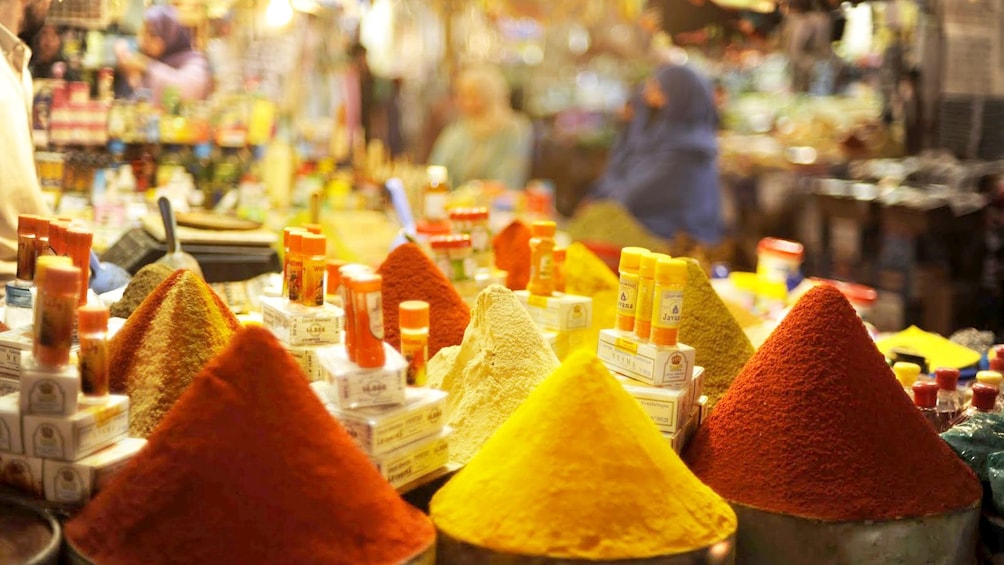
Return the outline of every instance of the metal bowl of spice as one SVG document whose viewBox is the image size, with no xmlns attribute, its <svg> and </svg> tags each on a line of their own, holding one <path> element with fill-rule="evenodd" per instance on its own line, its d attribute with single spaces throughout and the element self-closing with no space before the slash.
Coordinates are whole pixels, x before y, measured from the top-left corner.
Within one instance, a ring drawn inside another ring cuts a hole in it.
<svg viewBox="0 0 1004 565">
<path fill-rule="evenodd" d="M 484 564 L 499 565 L 677 565 L 725 565 L 735 563 L 736 536 L 731 536 L 709 547 L 678 554 L 633 559 L 601 560 L 573 559 L 523 555 L 500 552 L 463 542 L 439 531 L 438 536 L 437 557 L 439 563 L 448 563 L 452 565 L 480 565 Z"/>
<path fill-rule="evenodd" d="M 815 565 L 858 563 L 881 564 L 890 563 L 973 563 L 975 558 L 980 511 L 979 502 L 967 508 L 926 517 L 871 521 L 826 521 L 770 512 L 736 503 L 731 503 L 738 517 L 737 548 L 736 559 L 745 564 L 805 563 L 807 555 Z"/>
<path fill-rule="evenodd" d="M 56 519 L 40 508 L 13 498 L 2 497 L 0 501 L 0 563 L 12 563 L 30 565 L 45 565 L 58 563 L 60 543 L 62 537 L 60 525 Z"/>
</svg>

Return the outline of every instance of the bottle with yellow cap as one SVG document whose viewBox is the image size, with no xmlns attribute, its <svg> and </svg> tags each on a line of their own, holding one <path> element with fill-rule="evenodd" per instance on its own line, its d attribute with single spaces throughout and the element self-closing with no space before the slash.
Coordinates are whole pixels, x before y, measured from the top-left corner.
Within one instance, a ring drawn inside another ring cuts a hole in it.
<svg viewBox="0 0 1004 565">
<path fill-rule="evenodd" d="M 309 233 L 302 236 L 301 243 L 303 268 L 303 280 L 301 294 L 301 304 L 308 307 L 319 307 L 324 305 L 325 288 L 324 283 L 327 239 L 322 235 Z"/>
<path fill-rule="evenodd" d="M 914 363 L 904 362 L 895 362 L 892 368 L 895 376 L 904 389 L 904 390 L 911 398 L 913 394 L 913 385 L 918 379 L 920 372 L 920 366 Z"/>
<path fill-rule="evenodd" d="M 530 241 L 531 253 L 531 268 L 530 279 L 526 289 L 533 295 L 544 296 L 551 296 L 554 291 L 553 264 L 553 255 L 555 244 L 556 224 L 552 221 L 537 221 L 532 224 L 531 229 L 532 236 Z"/>
<path fill-rule="evenodd" d="M 429 304 L 424 301 L 402 301 L 399 306 L 401 353 L 408 363 L 407 382 L 408 386 L 424 386 L 426 381 L 426 364 L 428 357 L 429 320 Z"/>
<path fill-rule="evenodd" d="M 683 300 L 684 291 L 687 281 L 687 264 L 683 260 L 662 258 L 657 261 L 655 276 L 655 283 L 650 342 L 657 346 L 673 346 L 677 344 L 679 329 L 682 320 Z"/>
<path fill-rule="evenodd" d="M 96 403 L 104 399 L 109 393 L 109 366 L 107 338 L 107 331 L 109 311 L 106 307 L 95 305 L 85 305 L 78 308 L 79 362 L 79 369 L 84 402 Z"/>
<path fill-rule="evenodd" d="M 661 258 L 670 259 L 669 255 L 658 253 L 647 253 L 641 259 L 639 271 L 639 278 L 635 318 L 635 333 L 640 340 L 647 341 L 650 336 L 655 285 L 655 271 L 657 262 Z"/>
<path fill-rule="evenodd" d="M 621 251 L 619 265 L 619 282 L 617 309 L 615 321 L 616 329 L 626 332 L 634 332 L 639 282 L 639 271 L 642 257 L 649 253 L 648 249 L 637 247 L 624 247 Z"/>
</svg>

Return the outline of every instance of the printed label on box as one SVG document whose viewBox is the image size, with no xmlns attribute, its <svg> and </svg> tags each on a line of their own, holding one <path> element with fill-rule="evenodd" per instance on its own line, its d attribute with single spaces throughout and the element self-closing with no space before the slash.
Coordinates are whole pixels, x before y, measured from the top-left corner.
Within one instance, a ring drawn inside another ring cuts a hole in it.
<svg viewBox="0 0 1004 565">
<path fill-rule="evenodd" d="M 598 348 L 598 356 L 611 370 L 652 385 L 682 388 L 689 387 L 694 368 L 695 350 L 691 347 L 681 343 L 671 347 L 657 347 L 648 343 L 641 343 L 635 338 L 621 334 L 615 330 L 601 330 Z"/>
<path fill-rule="evenodd" d="M 448 436 L 451 430 L 447 428 L 439 434 L 420 440 L 378 457 L 371 458 L 383 476 L 391 485 L 397 488 L 426 475 L 446 465 L 449 460 L 449 449 Z"/>
<path fill-rule="evenodd" d="M 314 308 L 306 308 L 296 304 L 290 304 L 288 300 L 272 297 L 263 297 L 262 304 L 263 325 L 273 333 L 281 341 L 292 346 L 311 345 L 332 345 L 341 341 L 341 333 L 344 314 L 343 310 L 329 304 Z"/>
<path fill-rule="evenodd" d="M 66 398 L 64 392 L 53 379 L 43 379 L 34 382 L 30 390 L 25 391 L 29 398 L 29 411 L 35 413 L 63 413 L 66 402 Z"/>
<path fill-rule="evenodd" d="M 332 413 L 363 450 L 372 455 L 377 455 L 391 451 L 426 435 L 440 431 L 445 423 L 444 412 L 447 394 L 442 391 L 431 389 L 420 389 L 409 387 L 406 392 L 406 400 L 404 406 L 394 407 L 375 407 L 344 411 L 333 408 Z"/>
<path fill-rule="evenodd" d="M 16 455 L 4 454 L 0 458 L 2 462 L 2 475 L 0 481 L 22 492 L 37 496 L 43 496 L 44 492 L 42 479 L 43 475 L 43 460 L 39 458 Z"/>
<path fill-rule="evenodd" d="M 548 297 L 532 295 L 527 291 L 516 291 L 515 294 L 536 325 L 546 331 L 564 331 L 589 328 L 592 323 L 592 298 L 558 293 L 553 296 Z"/>
</svg>

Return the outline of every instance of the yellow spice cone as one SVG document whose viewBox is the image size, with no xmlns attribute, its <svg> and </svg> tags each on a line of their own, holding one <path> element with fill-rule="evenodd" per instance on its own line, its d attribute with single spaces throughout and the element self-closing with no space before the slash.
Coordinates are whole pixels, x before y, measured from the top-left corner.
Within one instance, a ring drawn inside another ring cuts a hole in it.
<svg viewBox="0 0 1004 565">
<path fill-rule="evenodd" d="M 595 351 L 601 329 L 614 327 L 619 280 L 616 274 L 594 253 L 581 243 L 575 241 L 566 249 L 565 274 L 565 290 L 566 294 L 591 297 L 593 301 L 592 326 L 587 330 L 582 330 L 583 335 L 572 345 L 572 350 L 584 349 Z"/>
<path fill-rule="evenodd" d="M 429 514 L 440 531 L 458 540 L 500 552 L 559 558 L 602 560 L 640 558 L 681 553 L 713 545 L 736 532 L 736 516 L 728 504 L 694 476 L 672 450 L 646 414 L 592 353 L 582 351 L 572 354 L 495 433 L 469 463 L 434 496 Z"/>
</svg>

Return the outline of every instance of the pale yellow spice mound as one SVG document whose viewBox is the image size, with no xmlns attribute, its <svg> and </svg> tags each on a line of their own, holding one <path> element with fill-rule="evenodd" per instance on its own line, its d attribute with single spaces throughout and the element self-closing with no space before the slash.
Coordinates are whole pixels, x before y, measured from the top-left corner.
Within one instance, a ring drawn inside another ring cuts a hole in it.
<svg viewBox="0 0 1004 565">
<path fill-rule="evenodd" d="M 428 386 L 449 392 L 447 403 L 448 425 L 454 428 L 450 441 L 450 459 L 456 463 L 465 464 L 492 434 L 501 426 L 526 398 L 560 363 L 512 291 L 500 285 L 492 285 L 479 294 L 461 345 L 443 348 L 430 360 L 427 368 Z"/>
<path fill-rule="evenodd" d="M 617 382 L 593 353 L 580 351 L 573 354 L 546 379 L 476 455 L 431 501 L 430 514 L 438 530 L 458 540 L 500 552 L 565 559 L 612 560 L 672 555 L 711 546 L 734 534 L 738 520 L 729 505 L 687 469 L 637 402 Z"/>
</svg>

